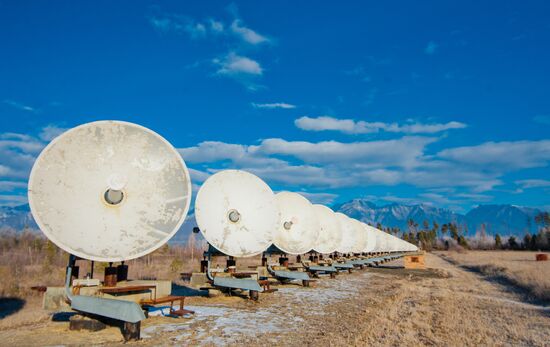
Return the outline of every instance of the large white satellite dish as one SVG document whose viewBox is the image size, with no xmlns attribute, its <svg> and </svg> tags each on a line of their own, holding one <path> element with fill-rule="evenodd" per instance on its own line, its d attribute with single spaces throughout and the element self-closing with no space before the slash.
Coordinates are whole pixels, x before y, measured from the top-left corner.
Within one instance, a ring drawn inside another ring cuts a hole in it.
<svg viewBox="0 0 550 347">
<path fill-rule="evenodd" d="M 376 246 L 375 251 L 378 252 L 385 252 L 386 250 L 386 240 L 384 236 L 384 232 L 383 232 L 376 228 L 372 227 L 371 227 L 374 232 L 375 232 L 376 238 Z"/>
<path fill-rule="evenodd" d="M 314 204 L 313 207 L 319 222 L 319 235 L 316 243 L 313 249 L 317 252 L 327 254 L 335 252 L 340 245 L 342 240 L 342 229 L 341 231 L 340 223 L 335 214 L 331 209 L 323 205 Z"/>
<path fill-rule="evenodd" d="M 313 249 L 316 243 L 319 233 L 319 222 L 312 205 L 307 199 L 298 193 L 288 192 L 279 192 L 275 196 L 280 214 L 280 221 L 279 226 L 275 231 L 273 243 L 279 249 L 288 254 L 298 255 L 306 253 Z"/>
<path fill-rule="evenodd" d="M 363 251 L 369 253 L 367 252 L 371 252 L 375 251 L 376 247 L 376 240 L 377 242 L 376 232 L 373 227 L 364 223 L 362 223 L 362 224 L 366 231 L 367 237 L 367 243 L 365 248 Z"/>
<path fill-rule="evenodd" d="M 36 160 L 30 175 L 28 196 L 31 210 L 36 223 L 50 240 L 65 251 L 85 259 L 108 262 L 128 260 L 148 254 L 161 246 L 173 236 L 183 223 L 189 208 L 191 197 L 191 184 L 188 171 L 179 153 L 163 138 L 151 130 L 135 124 L 119 121 L 98 121 L 79 126 L 67 131 L 49 143 Z"/>
<path fill-rule="evenodd" d="M 353 249 L 355 241 L 355 234 L 356 230 L 349 217 L 337 211 L 335 214 L 339 221 L 342 232 L 342 240 L 340 244 L 337 249 L 338 252 L 343 253 L 351 253 Z"/>
<path fill-rule="evenodd" d="M 247 257 L 256 255 L 267 249 L 273 243 L 273 233 L 279 226 L 280 216 L 274 194 L 267 184 L 258 177 L 248 172 L 237 170 L 225 170 L 210 176 L 201 187 L 197 195 L 195 206 L 195 217 L 202 234 L 211 245 L 226 255 L 238 257 Z"/>
<path fill-rule="evenodd" d="M 367 233 L 362 223 L 355 219 L 351 218 L 350 218 L 355 230 L 355 242 L 353 243 L 352 250 L 353 253 L 362 253 L 366 247 L 367 245 Z"/>
</svg>

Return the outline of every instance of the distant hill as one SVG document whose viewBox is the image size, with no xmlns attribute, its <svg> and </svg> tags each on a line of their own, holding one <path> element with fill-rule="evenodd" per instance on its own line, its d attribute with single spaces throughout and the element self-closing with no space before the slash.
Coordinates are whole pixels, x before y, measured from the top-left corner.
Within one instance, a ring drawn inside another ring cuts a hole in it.
<svg viewBox="0 0 550 347">
<path fill-rule="evenodd" d="M 537 209 L 508 205 L 481 205 L 471 210 L 465 215 L 456 213 L 447 209 L 439 208 L 423 204 L 408 205 L 395 203 L 379 206 L 365 199 L 354 199 L 348 202 L 334 206 L 334 210 L 372 225 L 380 224 L 386 227 L 398 227 L 403 231 L 408 230 L 408 220 L 412 219 L 421 226 L 426 219 L 432 226 L 434 221 L 441 225 L 445 223 L 453 222 L 468 230 L 467 234 L 471 236 L 481 229 L 484 223 L 487 234 L 492 235 L 496 233 L 503 235 L 514 235 L 522 237 L 528 231 L 532 233 L 537 232 L 537 226 L 533 218 L 542 211 Z"/>
<path fill-rule="evenodd" d="M 345 203 L 333 206 L 334 210 L 373 225 L 381 224 L 386 227 L 398 227 L 403 231 L 407 231 L 407 220 L 412 219 L 421 226 L 425 220 L 432 224 L 434 220 L 440 225 L 450 222 L 454 222 L 468 230 L 467 234 L 472 237 L 480 228 L 484 223 L 487 234 L 515 235 L 522 238 L 526 231 L 534 233 L 538 230 L 534 217 L 542 211 L 537 209 L 510 205 L 481 205 L 473 209 L 466 214 L 459 214 L 447 209 L 434 207 L 429 205 L 421 204 L 410 205 L 394 203 L 380 206 L 364 199 L 354 199 Z M 38 233 L 38 228 L 31 214 L 29 204 L 12 207 L 0 207 L 0 229 L 12 229 L 17 232 L 26 228 L 35 229 Z M 185 243 L 196 224 L 193 211 L 191 211 L 180 229 L 169 243 Z"/>
<path fill-rule="evenodd" d="M 490 234 L 500 233 L 502 235 L 513 235 L 522 236 L 527 232 L 537 232 L 538 229 L 534 219 L 537 214 L 541 213 L 541 210 L 525 207 L 510 205 L 480 205 L 467 213 L 466 218 L 470 228 L 479 227 L 485 223 L 487 233 Z"/>
<path fill-rule="evenodd" d="M 0 228 L 8 228 L 12 229 L 16 231 L 20 231 L 27 228 L 38 230 L 38 228 L 33 218 L 28 204 L 12 207 L 0 206 Z"/>
</svg>

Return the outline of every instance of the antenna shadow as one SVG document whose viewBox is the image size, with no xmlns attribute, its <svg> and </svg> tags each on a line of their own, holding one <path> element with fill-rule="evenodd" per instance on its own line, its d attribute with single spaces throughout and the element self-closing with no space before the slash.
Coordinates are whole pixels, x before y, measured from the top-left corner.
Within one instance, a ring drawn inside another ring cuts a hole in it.
<svg viewBox="0 0 550 347">
<path fill-rule="evenodd" d="M 2 319 L 13 314 L 17 312 L 23 308 L 26 302 L 25 300 L 17 298 L 11 297 L 3 297 L 1 298 L 0 299 L 0 319 Z"/>
</svg>

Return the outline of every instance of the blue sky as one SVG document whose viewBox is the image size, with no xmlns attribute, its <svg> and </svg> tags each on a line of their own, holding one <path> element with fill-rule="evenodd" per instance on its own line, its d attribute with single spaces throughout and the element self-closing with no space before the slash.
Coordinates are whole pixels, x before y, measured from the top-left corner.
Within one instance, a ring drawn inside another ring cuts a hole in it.
<svg viewBox="0 0 550 347">
<path fill-rule="evenodd" d="M 550 4 L 546 1 L 444 1 L 345 2 L 338 4 L 314 1 L 242 2 L 123 1 L 73 2 L 0 2 L 0 206 L 26 203 L 26 181 L 32 163 L 45 144 L 64 129 L 99 119 L 119 119 L 138 123 L 157 131 L 179 149 L 191 172 L 196 189 L 210 173 L 223 168 L 238 168 L 255 172 L 277 190 L 302 191 L 313 201 L 329 204 L 363 196 L 381 204 L 392 202 L 427 203 L 463 212 L 478 204 L 505 203 L 550 208 L 550 82 Z"/>
</svg>

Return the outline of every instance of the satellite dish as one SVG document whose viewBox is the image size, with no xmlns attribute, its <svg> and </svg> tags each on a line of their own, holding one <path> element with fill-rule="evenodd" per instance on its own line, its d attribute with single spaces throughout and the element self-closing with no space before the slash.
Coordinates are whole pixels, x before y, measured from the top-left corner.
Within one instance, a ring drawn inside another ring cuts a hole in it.
<svg viewBox="0 0 550 347">
<path fill-rule="evenodd" d="M 99 121 L 81 125 L 67 131 L 49 143 L 36 160 L 30 175 L 28 190 L 29 204 L 34 218 L 39 227 L 50 240 L 65 251 L 85 259 L 108 262 L 128 260 L 145 255 L 160 247 L 174 235 L 183 223 L 188 211 L 192 194 L 189 173 L 179 153 L 163 138 L 151 130 L 135 124 L 119 121 Z"/>
<path fill-rule="evenodd" d="M 317 252 L 327 254 L 335 252 L 342 242 L 342 232 L 338 218 L 332 210 L 324 205 L 314 204 L 313 207 L 319 222 L 319 234 L 315 246 L 312 248 Z"/>
<path fill-rule="evenodd" d="M 352 252 L 355 253 L 362 253 L 366 247 L 367 245 L 367 234 L 365 229 L 362 224 L 364 224 L 355 219 L 351 218 L 350 219 L 355 230 L 355 242 L 353 243 Z"/>
<path fill-rule="evenodd" d="M 226 255 L 238 257 L 248 257 L 256 255 L 267 249 L 273 243 L 273 233 L 279 226 L 280 216 L 274 194 L 267 184 L 258 177 L 248 172 L 237 170 L 225 170 L 210 176 L 203 184 L 198 192 L 195 204 L 195 217 L 202 234 L 211 245 Z"/>
<path fill-rule="evenodd" d="M 376 238 L 376 246 L 375 251 L 378 252 L 385 252 L 386 250 L 386 240 L 384 236 L 384 232 L 383 232 L 378 229 L 374 227 L 370 226 L 373 231 L 375 232 Z"/>
<path fill-rule="evenodd" d="M 362 223 L 362 225 L 365 230 L 367 237 L 367 242 L 366 246 L 363 251 L 363 252 L 367 252 L 366 253 L 375 251 L 376 247 L 376 243 L 377 239 L 376 234 L 374 228 L 364 223 Z"/>
<path fill-rule="evenodd" d="M 353 249 L 355 241 L 356 241 L 355 236 L 356 229 L 352 223 L 351 219 L 347 216 L 337 211 L 335 214 L 337 216 L 342 232 L 342 240 L 337 250 L 338 252 L 343 253 L 351 253 Z"/>
<path fill-rule="evenodd" d="M 287 254 L 297 255 L 306 253 L 313 249 L 316 243 L 319 233 L 319 222 L 312 205 L 307 199 L 298 193 L 288 192 L 279 192 L 275 196 L 280 214 L 280 220 L 279 225 L 275 232 L 273 241 L 274 245 Z"/>
</svg>

